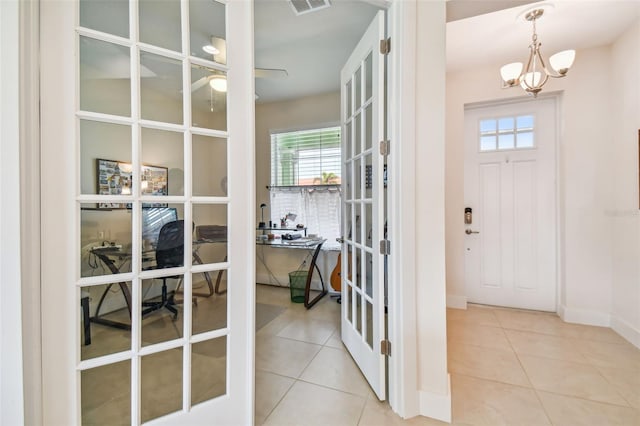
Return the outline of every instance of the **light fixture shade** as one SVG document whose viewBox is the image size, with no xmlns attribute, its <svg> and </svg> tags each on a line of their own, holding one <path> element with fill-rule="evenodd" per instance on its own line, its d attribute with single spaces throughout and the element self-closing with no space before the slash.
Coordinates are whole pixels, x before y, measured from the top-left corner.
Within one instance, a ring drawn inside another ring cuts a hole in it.
<svg viewBox="0 0 640 426">
<path fill-rule="evenodd" d="M 559 52 L 551 56 L 549 59 L 550 64 L 553 69 L 560 74 L 564 75 L 570 68 L 573 64 L 575 57 L 575 50 L 572 49 Z"/>
<path fill-rule="evenodd" d="M 517 84 L 517 79 L 519 78 L 523 68 L 523 64 L 520 62 L 516 62 L 505 65 L 501 67 L 500 72 L 501 76 L 505 83 L 510 84 L 508 85 L 513 85 Z"/>
<path fill-rule="evenodd" d="M 221 92 L 226 92 L 227 90 L 227 81 L 225 76 L 220 75 L 218 76 L 213 76 L 209 82 L 211 88 L 216 91 Z"/>
<path fill-rule="evenodd" d="M 531 88 L 536 88 L 541 83 L 542 79 L 542 72 L 529 72 L 524 75 L 520 84 L 523 89 L 527 90 Z"/>
<path fill-rule="evenodd" d="M 212 45 L 206 45 L 202 47 L 203 51 L 212 55 L 216 55 L 220 53 L 220 52 L 217 48 Z"/>
</svg>

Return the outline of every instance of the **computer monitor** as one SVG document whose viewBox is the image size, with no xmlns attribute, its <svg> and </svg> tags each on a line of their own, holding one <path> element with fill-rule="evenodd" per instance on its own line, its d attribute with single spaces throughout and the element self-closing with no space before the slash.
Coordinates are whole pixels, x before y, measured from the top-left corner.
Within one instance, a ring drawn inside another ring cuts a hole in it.
<svg viewBox="0 0 640 426">
<path fill-rule="evenodd" d="M 157 245 L 158 236 L 163 225 L 170 222 L 178 220 L 178 217 L 176 208 L 162 207 L 142 207 L 142 235 L 143 247 L 150 248 L 155 248 Z"/>
</svg>

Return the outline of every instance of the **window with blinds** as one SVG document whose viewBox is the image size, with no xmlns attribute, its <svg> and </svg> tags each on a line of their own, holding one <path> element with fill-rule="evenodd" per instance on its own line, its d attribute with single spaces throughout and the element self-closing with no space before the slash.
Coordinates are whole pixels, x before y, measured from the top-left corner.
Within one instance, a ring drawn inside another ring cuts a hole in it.
<svg viewBox="0 0 640 426">
<path fill-rule="evenodd" d="M 324 128 L 289 132 L 271 133 L 271 187 L 284 186 L 333 185 L 339 185 L 341 181 L 340 127 L 330 127 Z"/>
<path fill-rule="evenodd" d="M 341 150 L 340 127 L 329 127 L 309 130 L 271 133 L 271 173 L 270 202 L 271 220 L 276 223 L 290 212 L 297 215 L 296 224 L 300 223 L 306 225 L 308 234 L 316 234 L 327 239 L 324 248 L 339 248 L 339 244 L 334 241 L 340 236 L 341 198 Z"/>
</svg>

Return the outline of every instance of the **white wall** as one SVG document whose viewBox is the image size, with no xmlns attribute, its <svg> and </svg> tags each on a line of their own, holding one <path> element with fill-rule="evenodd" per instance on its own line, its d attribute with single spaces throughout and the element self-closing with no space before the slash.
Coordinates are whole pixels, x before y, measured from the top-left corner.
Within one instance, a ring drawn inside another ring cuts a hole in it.
<svg viewBox="0 0 640 426">
<path fill-rule="evenodd" d="M 640 21 L 636 21 L 613 45 L 611 54 L 612 90 L 612 101 L 611 117 L 613 138 L 611 146 L 612 152 L 613 182 L 613 205 L 609 212 L 612 222 L 612 272 L 612 296 L 611 327 L 640 348 L 640 214 L 638 157 L 640 122 L 640 39 Z"/>
<path fill-rule="evenodd" d="M 542 93 L 560 92 L 559 160 L 559 178 L 560 282 L 559 314 L 567 321 L 609 326 L 610 322 L 613 278 L 612 256 L 614 243 L 611 237 L 612 223 L 611 209 L 614 205 L 614 177 L 626 173 L 627 167 L 638 167 L 629 163 L 619 164 L 612 162 L 614 145 L 615 115 L 613 107 L 619 98 L 613 91 L 612 50 L 610 46 L 577 51 L 576 62 L 565 79 L 551 79 Z M 464 104 L 523 96 L 520 88 L 500 89 L 499 64 L 492 64 L 467 71 L 447 74 L 446 220 L 447 256 L 447 294 L 451 306 L 464 307 L 467 299 L 464 284 L 463 225 L 463 138 Z M 637 74 L 631 74 L 623 80 L 626 91 L 628 80 L 633 80 L 637 87 Z"/>
<path fill-rule="evenodd" d="M 270 131 L 277 130 L 308 128 L 313 126 L 339 123 L 340 115 L 340 92 L 331 93 L 278 102 L 256 104 L 256 137 L 256 207 L 265 202 L 265 220 L 278 218 L 278 212 L 270 212 L 270 203 L 269 192 L 266 186 L 270 184 Z M 299 265 L 306 255 L 305 251 L 297 250 L 267 248 L 259 246 L 255 249 L 258 260 L 256 264 L 256 278 L 259 283 L 288 285 L 288 272 L 298 269 Z M 323 251 L 318 258 L 318 263 L 326 284 L 329 280 L 329 276 L 335 265 L 337 253 Z M 256 212 L 256 226 L 260 219 L 260 208 Z M 315 274 L 314 283 L 317 287 L 319 280 Z M 265 263 L 275 276 L 275 279 L 265 267 Z M 264 259 L 264 263 L 259 260 Z"/>
</svg>

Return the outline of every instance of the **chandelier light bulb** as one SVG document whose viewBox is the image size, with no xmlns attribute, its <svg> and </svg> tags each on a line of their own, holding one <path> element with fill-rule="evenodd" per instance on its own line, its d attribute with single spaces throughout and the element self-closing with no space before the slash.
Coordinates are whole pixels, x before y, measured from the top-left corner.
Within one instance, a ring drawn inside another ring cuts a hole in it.
<svg viewBox="0 0 640 426">
<path fill-rule="evenodd" d="M 218 92 L 226 92 L 227 90 L 227 81 L 225 76 L 218 75 L 220 76 L 213 76 L 209 82 L 210 87 L 214 90 Z"/>
<path fill-rule="evenodd" d="M 553 69 L 558 73 L 564 76 L 572 66 L 575 59 L 575 50 L 565 50 L 552 55 L 549 59 L 550 64 Z"/>
<path fill-rule="evenodd" d="M 513 86 L 517 84 L 524 65 L 520 62 L 515 62 L 503 66 L 500 70 L 501 76 L 505 83 L 510 86 Z"/>
<path fill-rule="evenodd" d="M 529 72 L 524 75 L 521 79 L 520 85 L 524 90 L 529 91 L 536 89 L 540 90 L 539 86 L 542 80 L 542 72 Z"/>
</svg>

